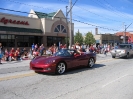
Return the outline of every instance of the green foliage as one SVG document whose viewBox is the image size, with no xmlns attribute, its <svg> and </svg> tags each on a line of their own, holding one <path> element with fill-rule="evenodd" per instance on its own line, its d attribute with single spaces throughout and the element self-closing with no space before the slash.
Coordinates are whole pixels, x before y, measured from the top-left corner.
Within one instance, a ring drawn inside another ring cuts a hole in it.
<svg viewBox="0 0 133 99">
<path fill-rule="evenodd" d="M 90 32 L 88 32 L 85 36 L 84 44 L 85 43 L 87 45 L 94 44 L 95 43 L 95 39 L 92 33 Z"/>
<path fill-rule="evenodd" d="M 79 44 L 83 44 L 83 38 L 82 33 L 79 32 L 79 29 L 78 31 L 74 37 L 74 41 L 75 43 L 78 42 Z"/>
</svg>

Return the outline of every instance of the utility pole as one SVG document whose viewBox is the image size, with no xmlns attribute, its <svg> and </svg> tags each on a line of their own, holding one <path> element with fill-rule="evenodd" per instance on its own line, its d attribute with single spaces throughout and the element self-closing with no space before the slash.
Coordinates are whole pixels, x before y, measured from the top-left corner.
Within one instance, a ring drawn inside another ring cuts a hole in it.
<svg viewBox="0 0 133 99">
<path fill-rule="evenodd" d="M 124 37 L 123 40 L 124 38 L 124 43 L 126 43 L 126 26 L 125 24 L 124 36 Z"/>
<path fill-rule="evenodd" d="M 69 0 L 69 4 L 70 8 L 68 12 L 66 10 L 66 17 L 69 13 L 70 11 L 70 20 L 69 33 L 69 37 L 70 35 L 69 40 L 69 44 L 70 48 L 71 48 L 73 41 L 74 41 L 72 27 L 72 9 L 74 5 L 75 5 L 78 0 L 75 1 L 73 5 L 72 4 L 72 0 Z"/>
<path fill-rule="evenodd" d="M 70 30 L 69 35 L 70 33 L 69 43 L 70 49 L 72 45 L 72 40 L 73 42 L 72 38 L 73 40 L 72 36 L 73 38 L 72 29 L 72 0 L 69 0 L 70 10 L 69 9 L 70 13 L 70 27 L 69 28 Z"/>
<path fill-rule="evenodd" d="M 125 43 L 125 32 L 123 31 L 123 43 Z M 124 22 L 123 24 L 123 29 L 124 31 L 125 26 L 124 28 Z"/>
<path fill-rule="evenodd" d="M 126 27 L 126 24 L 125 26 L 124 37 L 124 43 L 126 43 L 126 31 L 128 27 L 129 29 L 129 27 L 132 23 L 130 25 Z"/>
<path fill-rule="evenodd" d="M 67 32 L 66 43 L 67 49 L 68 47 L 68 32 L 69 34 L 68 27 L 68 22 L 67 17 L 68 19 L 68 14 L 67 9 L 68 11 L 68 6 L 66 6 L 66 20 L 67 28 Z"/>
</svg>

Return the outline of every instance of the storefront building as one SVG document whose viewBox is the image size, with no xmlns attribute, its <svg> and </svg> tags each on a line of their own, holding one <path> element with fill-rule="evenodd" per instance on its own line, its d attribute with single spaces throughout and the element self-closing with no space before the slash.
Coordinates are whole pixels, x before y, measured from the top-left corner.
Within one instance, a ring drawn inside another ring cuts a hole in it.
<svg viewBox="0 0 133 99">
<path fill-rule="evenodd" d="M 2 13 L 0 13 L 0 41 L 4 47 L 10 48 L 11 47 L 26 47 L 30 48 L 33 43 L 39 45 L 44 44 L 45 47 L 48 47 L 54 44 L 55 42 L 58 46 L 59 42 L 63 44 L 67 43 L 65 41 L 66 36 L 67 37 L 69 37 L 69 27 L 70 23 L 67 23 L 66 19 L 62 11 L 63 10 L 60 10 L 56 12 L 51 13 L 47 13 L 37 12 L 33 10 L 31 10 L 29 15 L 28 16 L 28 17 L 14 15 Z M 72 24 L 72 32 L 74 28 L 74 24 Z"/>
<path fill-rule="evenodd" d="M 94 35 L 95 41 L 96 39 L 96 44 L 109 44 L 113 45 L 117 43 L 117 44 L 122 42 L 121 41 L 121 40 L 120 36 L 118 36 L 115 34 L 96 34 L 98 35 Z"/>
</svg>

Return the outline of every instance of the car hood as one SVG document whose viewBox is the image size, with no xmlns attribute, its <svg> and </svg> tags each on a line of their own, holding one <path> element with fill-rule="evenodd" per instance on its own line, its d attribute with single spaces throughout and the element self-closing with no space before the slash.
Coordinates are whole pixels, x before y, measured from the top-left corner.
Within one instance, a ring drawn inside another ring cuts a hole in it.
<svg viewBox="0 0 133 99">
<path fill-rule="evenodd" d="M 124 51 L 126 49 L 117 48 L 119 49 L 114 49 L 110 51 L 112 52 L 117 52 Z"/>
<path fill-rule="evenodd" d="M 32 60 L 32 63 L 40 63 L 38 64 L 43 63 L 43 64 L 49 61 L 56 60 L 60 57 L 58 56 L 39 56 Z"/>
</svg>

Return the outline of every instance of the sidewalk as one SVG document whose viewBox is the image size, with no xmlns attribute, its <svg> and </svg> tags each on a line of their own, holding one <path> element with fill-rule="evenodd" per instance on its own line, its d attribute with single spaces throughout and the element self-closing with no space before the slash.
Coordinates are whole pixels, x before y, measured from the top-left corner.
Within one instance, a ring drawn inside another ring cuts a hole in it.
<svg viewBox="0 0 133 99">
<path fill-rule="evenodd" d="M 29 64 L 31 60 L 23 60 L 21 61 L 10 61 L 12 62 L 6 61 L 2 61 L 2 64 L 0 64 L 0 74 L 12 73 L 15 72 L 26 71 L 30 70 L 29 65 Z"/>
</svg>

